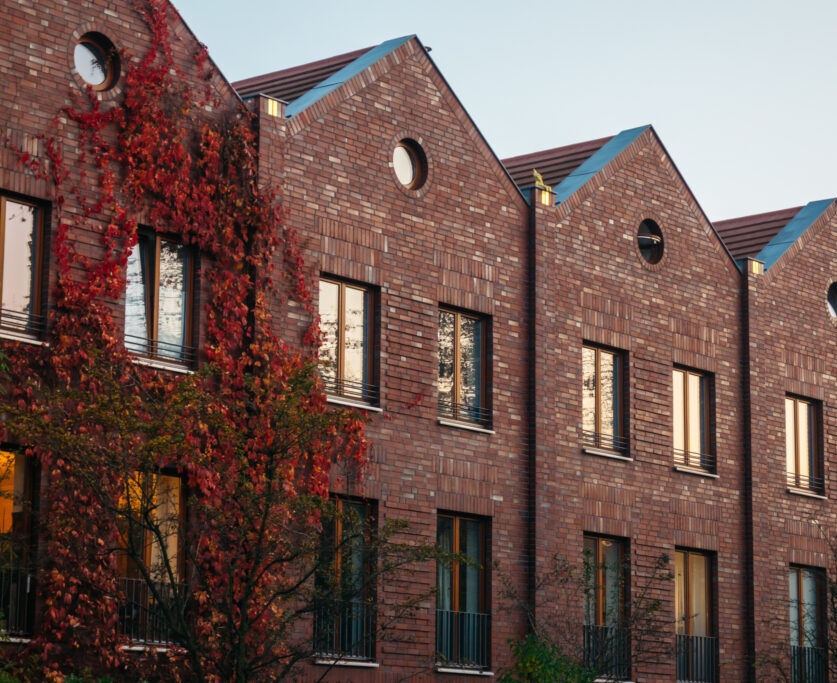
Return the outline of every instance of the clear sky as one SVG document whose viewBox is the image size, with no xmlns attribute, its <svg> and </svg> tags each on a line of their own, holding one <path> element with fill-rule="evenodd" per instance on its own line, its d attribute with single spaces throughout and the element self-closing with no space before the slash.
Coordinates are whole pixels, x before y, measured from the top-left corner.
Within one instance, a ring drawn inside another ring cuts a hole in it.
<svg viewBox="0 0 837 683">
<path fill-rule="evenodd" d="M 373 0 L 174 0 L 175 5 L 229 80 L 236 80 L 320 59 L 414 33 L 432 50 L 431 56 L 498 156 L 502 158 L 613 134 L 651 122 L 709 218 L 716 220 L 801 205 L 813 200 L 837 196 L 837 0 L 701 0 L 587 0 L 539 2 L 524 0 L 426 0 L 414 3 Z"/>
</svg>

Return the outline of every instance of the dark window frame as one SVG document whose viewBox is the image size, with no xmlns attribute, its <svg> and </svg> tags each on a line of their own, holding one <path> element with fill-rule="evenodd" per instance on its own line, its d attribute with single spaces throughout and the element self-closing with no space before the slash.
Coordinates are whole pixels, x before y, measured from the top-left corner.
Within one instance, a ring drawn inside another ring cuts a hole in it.
<svg viewBox="0 0 837 683">
<path fill-rule="evenodd" d="M 623 457 L 629 457 L 628 400 L 628 357 L 625 351 L 599 344 L 583 342 L 582 347 L 582 356 L 586 348 L 595 352 L 595 399 L 594 432 L 586 431 L 582 417 L 582 434 L 584 446 L 603 449 L 614 452 Z M 616 357 L 619 376 L 617 385 L 619 394 L 614 404 L 618 409 L 618 416 L 616 422 L 619 432 L 611 436 L 603 433 L 601 427 L 602 414 L 601 397 L 600 357 L 603 352 Z M 587 378 L 582 363 L 582 409 L 583 401 L 584 384 Z"/>
<path fill-rule="evenodd" d="M 47 258 L 46 243 L 46 215 L 48 208 L 44 203 L 15 194 L 2 191 L 0 195 L 0 303 L 2 299 L 2 288 L 6 246 L 6 206 L 9 201 L 34 208 L 35 215 L 34 230 L 35 236 L 35 244 L 32 289 L 30 295 L 32 299 L 31 313 L 27 315 L 29 319 L 26 323 L 14 322 L 14 316 L 22 316 L 22 311 L 0 311 L 0 329 L 12 331 L 36 338 L 42 334 L 46 327 L 45 302 L 44 289 L 45 291 Z M 5 321 L 9 316 L 13 319 L 12 324 Z"/>
<path fill-rule="evenodd" d="M 338 286 L 338 326 L 336 338 L 336 363 L 334 380 L 324 378 L 327 394 L 337 397 L 365 402 L 371 405 L 378 405 L 380 398 L 380 391 L 378 379 L 378 348 L 379 312 L 378 308 L 379 296 L 378 289 L 372 285 L 323 273 L 320 277 L 320 283 L 325 282 Z M 368 346 L 365 371 L 367 379 L 357 388 L 352 385 L 356 383 L 345 378 L 345 351 L 346 287 L 363 292 L 369 298 L 364 317 L 368 332 Z M 321 297 L 318 301 L 318 313 L 321 315 Z"/>
<path fill-rule="evenodd" d="M 674 365 L 672 369 L 672 439 L 674 435 L 674 428 L 675 422 L 678 418 L 674 410 L 674 372 L 680 372 L 684 375 L 683 385 L 684 391 L 682 420 L 684 439 L 684 448 L 679 450 L 673 442 L 673 449 L 675 465 L 693 469 L 702 470 L 711 473 L 716 473 L 715 412 L 715 385 L 713 373 L 680 365 Z M 706 451 L 695 450 L 691 448 L 690 437 L 690 428 L 689 377 L 698 377 L 703 386 L 705 411 L 701 418 L 705 432 L 706 444 Z"/>
<path fill-rule="evenodd" d="M 197 251 L 192 247 L 183 243 L 178 237 L 148 229 L 142 228 L 138 231 L 138 240 L 133 249 L 141 249 L 142 240 L 152 240 L 153 263 L 149 271 L 149 281 L 144 284 L 144 301 L 146 320 L 146 338 L 130 337 L 137 340 L 134 344 L 142 343 L 148 345 L 145 350 L 132 349 L 126 333 L 124 334 L 126 345 L 130 352 L 136 355 L 187 366 L 194 364 L 196 357 L 194 342 L 195 327 L 194 320 L 196 305 L 198 260 Z M 181 348 L 180 358 L 174 358 L 160 352 L 159 330 L 160 296 L 160 258 L 161 246 L 164 241 L 185 248 L 186 259 L 185 308 L 183 312 L 185 324 L 184 335 L 184 342 Z M 127 305 L 127 300 L 123 309 L 123 316 Z"/>
<path fill-rule="evenodd" d="M 821 495 L 824 494 L 824 449 L 822 407 L 822 401 L 788 393 L 784 397 L 786 431 L 787 429 L 787 411 L 788 401 L 792 401 L 794 408 L 793 412 L 794 428 L 793 436 L 794 448 L 794 469 L 789 471 L 788 464 L 787 437 L 789 436 L 786 432 L 786 456 L 785 460 L 786 480 L 789 487 L 813 492 Z M 813 460 L 815 472 L 809 472 L 806 478 L 801 472 L 801 455 L 799 445 L 800 429 L 798 407 L 801 403 L 811 407 L 814 424 L 808 435 L 808 439 L 815 449 Z"/>
<path fill-rule="evenodd" d="M 453 379 L 452 396 L 459 397 L 462 379 L 460 370 L 461 350 L 460 334 L 462 318 L 477 321 L 481 329 L 480 367 L 480 388 L 479 405 L 469 406 L 454 400 L 449 403 L 439 400 L 438 408 L 440 417 L 465 422 L 474 423 L 485 428 L 491 428 L 493 413 L 490 403 L 491 392 L 490 387 L 489 350 L 491 339 L 491 316 L 446 305 L 440 304 L 438 308 L 439 317 L 443 313 L 454 315 L 453 350 Z M 437 353 L 441 361 L 441 348 L 437 348 Z"/>
</svg>

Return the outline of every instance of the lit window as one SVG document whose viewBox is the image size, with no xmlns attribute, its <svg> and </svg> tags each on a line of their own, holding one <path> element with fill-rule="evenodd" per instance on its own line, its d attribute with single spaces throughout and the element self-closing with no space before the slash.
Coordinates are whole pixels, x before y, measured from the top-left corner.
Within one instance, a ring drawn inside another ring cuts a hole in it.
<svg viewBox="0 0 837 683">
<path fill-rule="evenodd" d="M 791 680 L 795 683 L 817 683 L 826 681 L 826 653 L 824 636 L 826 615 L 825 604 L 825 580 L 823 570 L 791 566 L 789 574 L 789 604 L 791 659 Z"/>
<path fill-rule="evenodd" d="M 712 609 L 712 561 L 709 555 L 695 551 L 675 550 L 675 594 L 677 681 L 717 681 L 717 667 L 718 655 L 717 640 L 714 636 Z"/>
<path fill-rule="evenodd" d="M 440 561 L 437 566 L 437 600 L 436 645 L 438 662 L 443 665 L 476 668 L 487 668 L 489 663 L 489 615 L 486 608 L 485 568 L 486 564 L 486 524 L 482 520 L 450 515 L 438 515 L 437 544 L 443 550 L 470 560 L 470 562 L 450 561 Z"/>
<path fill-rule="evenodd" d="M 191 345 L 191 329 L 194 268 L 189 248 L 179 243 L 156 235 L 142 233 L 128 258 L 125 312 L 125 344 L 127 349 L 136 353 L 182 362 L 188 362 L 194 359 L 194 351 Z"/>
<path fill-rule="evenodd" d="M 600 537 L 584 536 L 584 608 L 584 660 L 587 667 L 610 680 L 628 679 L 630 667 L 629 631 L 626 625 L 626 545 L 624 541 Z"/>
<path fill-rule="evenodd" d="M 41 306 L 44 231 L 43 224 L 43 209 L 32 203 L 0 196 L 0 224 L 3 230 L 0 245 L 2 252 L 2 270 L 0 327 L 34 335 L 43 330 L 44 322 Z"/>
<path fill-rule="evenodd" d="M 708 375 L 675 367 L 673 371 L 673 446 L 675 463 L 683 466 L 704 469 L 710 471 L 714 470 L 715 460 L 712 450 L 710 427 L 709 395 L 710 385 Z"/>
<path fill-rule="evenodd" d="M 586 445 L 621 452 L 627 451 L 627 440 L 622 433 L 622 409 L 623 364 L 621 354 L 597 348 L 585 346 L 582 351 L 582 368 L 583 374 L 582 387 L 583 440 Z"/>
<path fill-rule="evenodd" d="M 368 539 L 374 516 L 370 503 L 338 499 L 335 505 L 336 516 L 323 524 L 323 548 L 316 582 L 319 595 L 315 611 L 314 648 L 320 656 L 368 660 L 374 659 L 375 626 L 374 592 L 369 580 L 371 560 Z"/>
<path fill-rule="evenodd" d="M 372 291 L 366 288 L 341 281 L 320 278 L 319 303 L 320 324 L 324 342 L 320 348 L 320 373 L 330 394 L 374 403 L 378 398 L 378 387 L 373 384 L 373 373 L 372 322 L 373 318 Z"/>
<path fill-rule="evenodd" d="M 439 411 L 442 416 L 478 423 L 487 426 L 490 422 L 491 414 L 486 405 L 486 324 L 484 319 L 468 314 L 440 309 L 438 335 L 439 371 L 438 389 L 439 393 Z"/>
<path fill-rule="evenodd" d="M 824 483 L 819 445 L 818 412 L 816 403 L 800 398 L 788 396 L 785 398 L 787 486 L 818 492 L 822 492 Z"/>
</svg>

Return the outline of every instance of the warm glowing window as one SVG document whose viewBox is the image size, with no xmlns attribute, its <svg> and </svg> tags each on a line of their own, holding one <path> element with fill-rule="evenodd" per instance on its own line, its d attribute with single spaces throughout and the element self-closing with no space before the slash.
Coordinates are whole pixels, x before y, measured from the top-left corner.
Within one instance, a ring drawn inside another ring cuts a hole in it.
<svg viewBox="0 0 837 683">
<path fill-rule="evenodd" d="M 182 362 L 188 362 L 194 359 L 194 351 L 191 345 L 193 284 L 194 266 L 190 251 L 186 246 L 158 235 L 142 233 L 128 260 L 125 306 L 125 344 L 127 349 L 136 353 Z"/>
<path fill-rule="evenodd" d="M 712 565 L 710 556 L 700 552 L 677 550 L 675 554 L 675 582 L 676 628 L 678 634 L 705 637 L 713 635 L 712 618 L 712 580 L 711 571 Z"/>
<path fill-rule="evenodd" d="M 0 450 L 0 567 L 19 564 L 26 561 L 31 542 L 31 524 L 34 478 L 31 464 L 24 454 L 19 452 Z"/>
<path fill-rule="evenodd" d="M 438 386 L 440 415 L 488 425 L 491 416 L 486 403 L 486 321 L 481 317 L 440 308 L 438 334 L 439 372 Z"/>
<path fill-rule="evenodd" d="M 330 394 L 374 403 L 378 397 L 378 389 L 373 380 L 373 298 L 371 290 L 362 286 L 321 277 L 319 289 L 319 302 L 320 324 L 324 340 L 320 348 L 320 373 Z"/>
<path fill-rule="evenodd" d="M 0 246 L 2 266 L 2 278 L 0 282 L 0 327 L 32 334 L 43 330 L 44 319 L 41 301 L 44 243 L 43 209 L 34 204 L 0 195 L 0 227 L 2 231 Z"/>
<path fill-rule="evenodd" d="M 674 458 L 676 464 L 710 470 L 714 469 L 715 463 L 710 428 L 710 379 L 705 374 L 675 367 L 673 371 L 673 409 L 672 413 Z"/>
<path fill-rule="evenodd" d="M 786 396 L 785 401 L 787 482 L 789 486 L 820 492 L 823 488 L 823 475 L 819 444 L 818 407 L 816 403 L 801 398 Z"/>
<path fill-rule="evenodd" d="M 627 449 L 627 440 L 623 436 L 622 429 L 623 419 L 622 415 L 623 405 L 622 389 L 623 385 L 623 359 L 621 354 L 594 347 L 584 346 L 582 350 L 582 400 L 583 434 L 584 443 L 591 446 L 622 452 Z"/>
</svg>

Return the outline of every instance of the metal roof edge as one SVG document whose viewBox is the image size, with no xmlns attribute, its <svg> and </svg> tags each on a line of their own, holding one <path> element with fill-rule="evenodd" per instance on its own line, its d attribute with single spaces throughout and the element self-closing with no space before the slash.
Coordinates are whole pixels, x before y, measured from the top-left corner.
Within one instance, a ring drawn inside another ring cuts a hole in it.
<svg viewBox="0 0 837 683">
<path fill-rule="evenodd" d="M 573 193 L 581 187 L 594 175 L 608 164 L 644 132 L 651 128 L 650 124 L 622 131 L 612 138 L 600 148 L 589 158 L 568 176 L 554 189 L 556 204 L 566 201 Z"/>
<path fill-rule="evenodd" d="M 386 41 L 372 48 L 350 63 L 336 72 L 316 86 L 312 88 L 291 103 L 286 110 L 286 117 L 290 118 L 300 113 L 349 80 L 415 36 L 408 35 Z"/>
<path fill-rule="evenodd" d="M 755 258 L 763 262 L 766 270 L 776 263 L 792 244 L 794 244 L 809 227 L 823 214 L 825 210 L 835 202 L 834 198 L 812 201 L 805 205 L 770 241 Z"/>
</svg>

